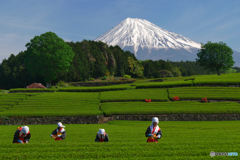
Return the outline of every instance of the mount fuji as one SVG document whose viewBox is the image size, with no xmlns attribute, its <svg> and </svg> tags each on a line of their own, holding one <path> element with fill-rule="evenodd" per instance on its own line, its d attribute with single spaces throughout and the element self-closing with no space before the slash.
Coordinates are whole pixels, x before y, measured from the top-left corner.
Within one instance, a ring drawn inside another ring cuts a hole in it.
<svg viewBox="0 0 240 160">
<path fill-rule="evenodd" d="M 159 27 L 152 23 L 144 19 L 132 18 L 127 18 L 117 25 L 111 29 L 95 39 L 94 41 L 101 41 L 109 45 L 115 46 L 117 45 L 126 51 L 127 50 L 135 54 L 136 58 L 139 60 L 144 60 L 148 59 L 157 60 L 161 59 L 166 60 L 168 59 L 172 61 L 182 61 L 180 60 L 186 61 L 186 60 L 190 61 L 194 61 L 197 56 L 198 51 L 201 47 L 201 43 L 197 42 L 178 34 L 171 32 Z M 236 57 L 237 59 L 234 58 L 235 61 L 240 58 L 240 53 L 235 51 L 234 52 L 233 57 Z M 240 66 L 240 61 L 234 64 L 237 66 Z"/>
</svg>

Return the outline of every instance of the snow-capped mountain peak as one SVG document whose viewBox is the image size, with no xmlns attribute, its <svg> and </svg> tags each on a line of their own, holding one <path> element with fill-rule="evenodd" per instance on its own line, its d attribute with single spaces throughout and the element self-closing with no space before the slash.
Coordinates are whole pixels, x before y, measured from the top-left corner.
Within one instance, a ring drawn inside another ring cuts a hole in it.
<svg viewBox="0 0 240 160">
<path fill-rule="evenodd" d="M 174 49 L 178 49 L 183 48 L 190 51 L 189 49 L 192 48 L 200 48 L 201 44 L 185 37 L 181 35 L 173 33 L 161 28 L 150 22 L 144 19 L 132 18 L 127 18 L 117 25 L 105 33 L 95 39 L 95 41 L 101 41 L 113 46 L 118 45 L 122 48 L 129 47 L 129 46 L 133 47 L 134 53 L 136 54 L 139 49 L 139 48 L 144 49 L 144 48 L 148 50 L 148 54 L 151 53 L 152 48 L 153 49 L 170 49 L 168 48 Z"/>
</svg>

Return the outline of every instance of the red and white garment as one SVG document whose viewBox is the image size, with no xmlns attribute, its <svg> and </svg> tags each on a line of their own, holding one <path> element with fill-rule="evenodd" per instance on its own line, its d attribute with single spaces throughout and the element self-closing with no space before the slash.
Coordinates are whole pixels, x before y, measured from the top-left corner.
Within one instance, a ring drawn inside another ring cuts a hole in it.
<svg viewBox="0 0 240 160">
<path fill-rule="evenodd" d="M 57 129 L 59 128 L 56 129 L 57 135 L 63 135 L 61 134 L 65 132 L 65 129 L 63 128 Z M 55 140 L 63 140 L 63 138 L 61 137 L 56 137 Z"/>
<path fill-rule="evenodd" d="M 101 134 L 98 133 L 98 136 L 100 140 L 100 142 L 103 142 L 105 138 L 106 134 L 107 133 Z"/>
<path fill-rule="evenodd" d="M 151 133 L 152 134 L 156 135 L 160 130 L 159 126 L 157 125 L 154 129 L 153 123 L 150 127 Z"/>
</svg>

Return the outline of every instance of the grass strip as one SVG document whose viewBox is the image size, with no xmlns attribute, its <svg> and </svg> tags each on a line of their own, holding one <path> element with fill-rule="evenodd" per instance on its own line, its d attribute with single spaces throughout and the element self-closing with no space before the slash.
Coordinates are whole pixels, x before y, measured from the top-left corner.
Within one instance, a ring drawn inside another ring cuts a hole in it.
<svg viewBox="0 0 240 160">
<path fill-rule="evenodd" d="M 44 92 L 55 92 L 58 90 L 56 89 L 45 89 L 39 88 L 39 89 L 25 88 L 14 88 L 16 89 L 11 89 L 10 88 L 9 93 L 26 93 L 39 92 L 39 93 Z"/>
<path fill-rule="evenodd" d="M 212 75 L 197 77 L 195 79 L 193 82 L 194 82 L 194 85 L 240 85 L 240 73 L 233 73 L 229 74 L 221 74 L 220 76 L 216 75 Z"/>
<path fill-rule="evenodd" d="M 179 96 L 179 98 L 183 100 L 186 99 L 196 100 L 200 100 L 205 97 L 209 100 L 240 100 L 240 88 L 238 87 L 183 87 L 181 88 L 169 88 L 168 90 L 170 99 L 173 100 L 173 97 Z"/>
<path fill-rule="evenodd" d="M 96 92 L 109 91 L 120 90 L 133 89 L 137 87 L 133 86 L 132 86 L 128 84 L 123 84 L 119 85 L 112 85 L 106 86 L 90 87 L 72 87 L 62 88 L 57 91 L 61 92 Z"/>
<path fill-rule="evenodd" d="M 167 89 L 135 89 L 131 90 L 115 91 L 104 92 L 101 92 L 100 98 L 101 102 L 108 102 L 119 101 L 117 102 L 124 101 L 143 101 L 146 99 L 150 99 L 153 101 L 167 101 L 169 100 L 168 97 Z"/>
<path fill-rule="evenodd" d="M 172 82 L 152 82 L 144 84 L 136 84 L 136 89 L 147 88 L 163 88 L 176 87 L 191 86 L 193 85 L 192 81 L 174 81 Z"/>
<path fill-rule="evenodd" d="M 140 102 L 130 102 L 108 103 L 101 103 L 101 108 L 105 116 L 118 115 L 146 115 L 151 114 L 149 115 L 160 114 L 235 114 L 240 113 L 240 103 L 230 102 L 206 103 L 194 102 L 189 102 L 183 101 L 181 102 L 156 102 L 152 103 Z"/>
</svg>

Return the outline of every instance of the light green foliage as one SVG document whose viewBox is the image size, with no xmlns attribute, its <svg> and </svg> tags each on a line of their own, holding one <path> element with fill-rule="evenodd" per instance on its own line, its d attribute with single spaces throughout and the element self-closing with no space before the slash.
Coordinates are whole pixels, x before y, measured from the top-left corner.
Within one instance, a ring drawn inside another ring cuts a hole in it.
<svg viewBox="0 0 240 160">
<path fill-rule="evenodd" d="M 232 67 L 234 63 L 232 55 L 233 53 L 232 49 L 226 45 L 226 43 L 221 42 L 217 43 L 213 43 L 210 41 L 208 41 L 208 43 L 204 45 L 203 43 L 201 47 L 201 48 L 197 54 L 198 58 L 196 58 L 196 62 L 197 62 L 206 69 L 213 71 L 217 71 L 218 75 L 220 75 L 220 70 L 226 70 Z"/>
<path fill-rule="evenodd" d="M 238 121 L 191 122 L 187 121 L 172 122 L 168 121 L 160 121 L 159 126 L 162 130 L 163 137 L 159 141 L 159 143 L 146 143 L 147 139 L 145 136 L 145 132 L 147 128 L 152 123 L 149 121 L 142 122 L 130 121 L 112 121 L 107 124 L 65 124 L 67 136 L 65 140 L 61 141 L 54 141 L 50 136 L 51 133 L 58 125 L 29 125 L 32 136 L 30 140 L 29 144 L 12 144 L 13 136 L 18 126 L 12 125 L 0 126 L 1 133 L 0 154 L 0 159 L 76 159 L 159 159 L 174 160 L 179 159 L 183 160 L 216 159 L 239 159 L 239 155 L 236 157 L 210 157 L 210 151 L 221 152 L 239 152 L 240 145 L 239 128 L 240 122 Z M 97 132 L 99 128 L 104 128 L 108 134 L 110 141 L 107 143 L 98 143 L 94 142 Z"/>
<path fill-rule="evenodd" d="M 43 77 L 46 82 L 51 82 L 51 81 L 56 79 L 57 77 L 61 75 L 65 75 L 67 73 L 75 53 L 73 52 L 71 47 L 65 43 L 63 39 L 59 38 L 55 33 L 51 32 L 47 32 L 39 36 L 35 36 L 30 42 L 26 44 L 27 49 L 25 62 L 27 66 L 27 69 L 34 75 L 38 75 L 41 77 Z"/>
<path fill-rule="evenodd" d="M 129 70 L 132 74 L 137 76 L 138 77 L 143 77 L 143 72 L 144 68 L 143 67 L 139 61 L 133 59 L 135 58 L 132 57 L 128 57 L 128 63 L 130 70 Z"/>
<path fill-rule="evenodd" d="M 124 78 L 131 78 L 131 76 L 129 75 L 124 75 Z"/>
<path fill-rule="evenodd" d="M 152 103 L 144 102 L 129 102 L 107 103 L 101 103 L 101 108 L 105 116 L 118 115 L 120 114 L 123 115 L 127 114 L 132 115 L 139 115 L 143 114 L 146 115 L 151 114 L 149 115 L 166 114 L 217 114 L 231 113 L 238 114 L 240 113 L 240 104 L 235 102 L 229 102 L 207 103 L 193 102 L 185 101 L 181 101 L 177 102 L 150 102 Z"/>
<path fill-rule="evenodd" d="M 9 116 L 80 116 L 97 115 L 101 115 L 102 113 L 99 109 L 99 102 L 98 98 L 99 94 L 97 93 L 44 93 L 39 95 L 30 97 L 27 99 L 15 105 L 11 108 L 7 109 L 2 112 L 0 112 L 0 115 Z"/>
<path fill-rule="evenodd" d="M 162 78 L 168 77 L 172 77 L 172 73 L 170 71 L 166 70 L 160 70 L 159 72 Z"/>
<path fill-rule="evenodd" d="M 234 87 L 184 87 L 180 88 L 170 88 L 168 89 L 169 93 L 169 97 L 173 100 L 173 96 L 179 96 L 180 99 L 189 99 L 200 100 L 205 97 L 209 100 L 240 100 L 240 88 L 238 87 L 232 88 Z"/>
<path fill-rule="evenodd" d="M 101 80 L 105 80 L 109 77 L 105 76 L 101 78 L 103 79 Z"/>
<path fill-rule="evenodd" d="M 227 70 L 226 69 L 225 73 L 237 73 L 237 70 L 232 68 L 231 68 Z"/>
<path fill-rule="evenodd" d="M 106 92 L 101 92 L 101 94 L 100 98 L 101 102 L 122 101 L 143 101 L 146 99 L 150 99 L 154 101 L 167 101 L 169 100 L 168 97 L 167 89 L 134 89 L 132 90 L 112 91 Z"/>
<path fill-rule="evenodd" d="M 63 81 L 59 81 L 56 85 L 56 86 L 63 87 L 67 87 L 69 85 Z"/>
<path fill-rule="evenodd" d="M 178 67 L 173 67 L 173 76 L 176 77 L 180 77 L 181 76 L 181 72 Z"/>
</svg>

